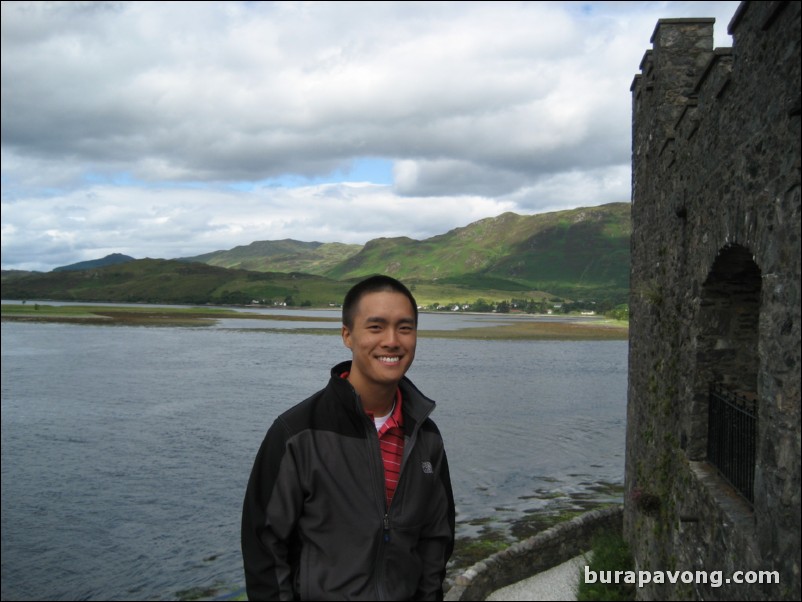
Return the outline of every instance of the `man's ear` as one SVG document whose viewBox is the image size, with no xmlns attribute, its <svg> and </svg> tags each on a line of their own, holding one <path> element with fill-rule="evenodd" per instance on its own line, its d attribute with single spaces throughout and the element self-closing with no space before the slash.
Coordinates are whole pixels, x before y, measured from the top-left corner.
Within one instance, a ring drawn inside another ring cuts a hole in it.
<svg viewBox="0 0 802 602">
<path fill-rule="evenodd" d="M 351 336 L 350 330 L 345 324 L 342 327 L 341 333 L 344 344 L 347 348 L 352 349 Z"/>
</svg>

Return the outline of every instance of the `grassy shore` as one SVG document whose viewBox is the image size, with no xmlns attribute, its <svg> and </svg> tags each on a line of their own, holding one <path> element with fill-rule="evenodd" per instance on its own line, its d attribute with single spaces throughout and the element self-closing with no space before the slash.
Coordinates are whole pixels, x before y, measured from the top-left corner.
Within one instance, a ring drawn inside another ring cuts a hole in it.
<svg viewBox="0 0 802 602">
<path fill-rule="evenodd" d="M 238 311 L 233 309 L 205 307 L 151 307 L 75 305 L 51 305 L 37 304 L 5 304 L 0 307 L 2 320 L 73 323 L 93 325 L 162 326 L 200 327 L 211 326 L 221 319 L 239 319 L 271 321 L 337 323 L 341 322 L 339 316 L 325 317 L 314 317 L 295 315 L 290 311 L 286 313 L 267 314 Z M 571 321 L 536 321 L 517 319 L 521 317 L 497 314 L 500 324 L 451 330 L 421 330 L 419 334 L 422 338 L 446 338 L 492 340 L 625 340 L 628 336 L 628 323 L 619 321 L 594 318 Z M 266 325 L 264 329 L 248 329 L 254 331 L 306 334 L 339 334 L 339 328 L 272 328 Z"/>
</svg>

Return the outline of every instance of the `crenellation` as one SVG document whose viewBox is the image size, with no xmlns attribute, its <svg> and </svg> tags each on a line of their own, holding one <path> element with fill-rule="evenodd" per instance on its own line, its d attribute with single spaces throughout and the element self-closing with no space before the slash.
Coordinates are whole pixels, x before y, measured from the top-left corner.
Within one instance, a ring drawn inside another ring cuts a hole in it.
<svg viewBox="0 0 802 602">
<path fill-rule="evenodd" d="M 699 126 L 698 103 L 698 99 L 695 95 L 689 98 L 680 115 L 673 129 L 677 132 L 681 139 L 688 140 L 695 134 Z"/>
<path fill-rule="evenodd" d="M 732 70 L 732 63 L 733 49 L 730 47 L 715 48 L 712 55 L 693 89 L 693 93 L 698 96 L 704 90 L 706 93 L 706 97 L 718 99 L 722 96 L 724 88 L 729 84 Z"/>
</svg>

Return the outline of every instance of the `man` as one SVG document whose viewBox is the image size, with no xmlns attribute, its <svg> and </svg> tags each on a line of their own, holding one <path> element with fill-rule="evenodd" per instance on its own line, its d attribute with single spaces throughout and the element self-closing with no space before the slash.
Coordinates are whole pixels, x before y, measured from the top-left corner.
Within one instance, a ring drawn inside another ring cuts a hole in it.
<svg viewBox="0 0 802 602">
<path fill-rule="evenodd" d="M 445 568 L 453 548 L 455 512 L 448 466 L 440 433 L 429 417 L 435 405 L 404 376 L 414 360 L 417 337 L 417 304 L 406 286 L 388 276 L 374 276 L 355 285 L 347 294 L 343 305 L 342 342 L 352 351 L 352 360 L 333 367 L 327 387 L 280 415 L 271 426 L 256 457 L 245 496 L 242 521 L 242 548 L 248 599 L 315 600 L 383 600 L 442 599 Z"/>
</svg>

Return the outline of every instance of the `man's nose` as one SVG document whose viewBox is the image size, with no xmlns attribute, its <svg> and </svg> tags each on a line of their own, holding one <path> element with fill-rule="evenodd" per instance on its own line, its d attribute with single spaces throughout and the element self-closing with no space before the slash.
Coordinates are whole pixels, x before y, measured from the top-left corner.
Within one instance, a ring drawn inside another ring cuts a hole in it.
<svg viewBox="0 0 802 602">
<path fill-rule="evenodd" d="M 388 347 L 398 347 L 399 341 L 398 334 L 395 329 L 389 328 L 391 329 L 386 329 L 383 344 Z"/>
</svg>

